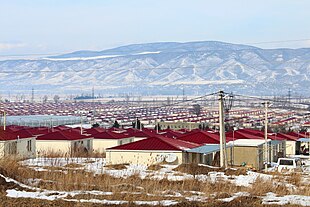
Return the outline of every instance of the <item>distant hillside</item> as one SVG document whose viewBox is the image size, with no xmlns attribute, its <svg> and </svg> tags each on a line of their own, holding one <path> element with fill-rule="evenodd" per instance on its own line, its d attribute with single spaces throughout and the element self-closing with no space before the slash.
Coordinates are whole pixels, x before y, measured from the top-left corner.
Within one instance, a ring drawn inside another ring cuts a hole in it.
<svg viewBox="0 0 310 207">
<path fill-rule="evenodd" d="M 263 49 L 251 46 L 211 41 L 199 42 L 178 43 L 174 42 L 141 44 L 130 45 L 102 51 L 79 51 L 58 56 L 48 57 L 36 60 L 10 60 L 0 61 L 0 65 L 2 90 L 21 91 L 25 90 L 30 91 L 33 86 L 40 93 L 78 93 L 89 90 L 94 86 L 97 92 L 109 94 L 129 93 L 152 94 L 181 94 L 183 87 L 187 94 L 202 94 L 221 89 L 247 94 L 267 95 L 286 94 L 288 88 L 305 93 L 309 95 L 310 89 L 310 49 Z"/>
</svg>

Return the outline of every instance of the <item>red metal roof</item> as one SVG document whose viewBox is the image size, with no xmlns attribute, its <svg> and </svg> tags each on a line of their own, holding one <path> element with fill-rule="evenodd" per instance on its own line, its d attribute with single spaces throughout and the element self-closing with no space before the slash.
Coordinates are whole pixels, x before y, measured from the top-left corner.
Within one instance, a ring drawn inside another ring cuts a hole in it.
<svg viewBox="0 0 310 207">
<path fill-rule="evenodd" d="M 263 139 L 264 137 L 259 134 L 248 133 L 237 130 L 238 131 L 234 131 L 226 132 L 226 136 L 229 140 L 244 139 Z"/>
<path fill-rule="evenodd" d="M 93 135 L 94 139 L 121 139 L 130 137 L 132 136 L 127 135 L 129 134 L 121 133 L 117 133 L 109 131 L 103 131 L 105 132 L 101 132 Z"/>
<path fill-rule="evenodd" d="M 20 130 L 23 129 L 29 128 L 30 127 L 22 126 L 14 125 L 10 125 L 6 127 L 6 131 L 15 132 Z"/>
<path fill-rule="evenodd" d="M 264 135 L 265 136 L 263 131 L 250 129 L 240 129 L 233 132 L 231 131 L 226 133 L 226 135 L 229 140 L 235 139 L 264 139 Z M 267 137 L 272 140 L 290 140 L 294 141 L 298 139 L 294 137 L 294 136 L 282 133 L 272 133 L 268 132 Z"/>
<path fill-rule="evenodd" d="M 68 129 L 70 130 L 65 130 L 53 132 L 49 133 L 44 135 L 38 136 L 37 140 L 77 140 L 81 139 L 92 138 L 91 136 L 83 135 L 74 130 L 72 130 Z"/>
<path fill-rule="evenodd" d="M 13 133 L 13 134 L 17 136 L 15 137 L 24 138 L 29 138 L 34 137 L 31 132 L 30 132 L 26 129 L 22 129 L 20 130 Z"/>
<path fill-rule="evenodd" d="M 160 136 L 156 136 L 158 137 L 152 137 L 138 141 L 118 146 L 107 149 L 116 150 L 147 150 L 174 151 L 182 151 L 200 146 L 202 146 L 201 145 L 184 141 Z"/>
<path fill-rule="evenodd" d="M 167 130 L 165 131 L 160 133 L 160 135 L 170 138 L 177 138 L 183 135 L 182 133 L 171 130 Z"/>
<path fill-rule="evenodd" d="M 30 132 L 32 135 L 36 136 L 37 135 L 41 135 L 49 133 L 49 132 L 52 130 L 47 127 L 35 127 L 27 129 L 29 133 Z"/>
<path fill-rule="evenodd" d="M 280 138 L 284 140 L 296 141 L 299 139 L 297 137 L 289 135 L 290 134 L 278 133 L 276 134 L 276 138 Z"/>
<path fill-rule="evenodd" d="M 181 136 L 178 138 L 176 139 L 181 140 L 191 142 L 199 144 L 219 144 L 220 142 L 219 134 L 217 133 L 212 133 L 204 131 L 195 131 L 191 132 Z"/>
<path fill-rule="evenodd" d="M 11 132 L 10 132 L 6 130 L 0 129 L 0 141 L 15 140 L 17 139 L 17 136 Z"/>
<path fill-rule="evenodd" d="M 301 138 L 305 138 L 309 136 L 306 136 L 306 134 L 299 133 L 295 132 L 290 132 L 288 133 L 287 134 L 294 137 L 298 139 Z"/>
<path fill-rule="evenodd" d="M 134 137 L 140 137 L 144 138 L 147 137 L 151 137 L 156 136 L 156 133 L 153 132 L 148 130 L 143 129 L 141 130 L 136 129 L 132 128 L 128 128 L 130 129 L 127 129 L 127 134 L 128 132 L 129 136 Z"/>
<path fill-rule="evenodd" d="M 105 129 L 98 127 L 95 128 L 85 129 L 83 131 L 88 134 L 93 135 L 97 134 L 101 132 L 104 132 L 105 130 Z"/>
</svg>

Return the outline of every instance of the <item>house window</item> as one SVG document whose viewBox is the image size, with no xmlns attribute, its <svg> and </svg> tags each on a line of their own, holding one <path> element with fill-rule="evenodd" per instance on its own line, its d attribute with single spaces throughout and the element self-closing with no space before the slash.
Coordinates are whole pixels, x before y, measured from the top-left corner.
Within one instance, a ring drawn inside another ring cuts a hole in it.
<svg viewBox="0 0 310 207">
<path fill-rule="evenodd" d="M 31 146 L 32 142 L 31 141 L 33 140 L 28 140 L 27 143 L 27 151 L 30 152 L 32 151 L 32 144 Z"/>
<path fill-rule="evenodd" d="M 119 145 L 120 145 L 124 144 L 122 142 L 122 140 L 120 140 Z"/>
<path fill-rule="evenodd" d="M 9 154 L 16 154 L 17 152 L 17 143 L 15 142 L 10 142 L 12 143 L 8 143 L 7 152 Z"/>
</svg>

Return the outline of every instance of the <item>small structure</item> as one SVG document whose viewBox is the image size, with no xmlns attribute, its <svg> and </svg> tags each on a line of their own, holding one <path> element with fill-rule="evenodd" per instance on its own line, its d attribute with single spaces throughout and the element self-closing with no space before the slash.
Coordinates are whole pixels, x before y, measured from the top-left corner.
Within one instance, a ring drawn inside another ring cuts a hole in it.
<svg viewBox="0 0 310 207">
<path fill-rule="evenodd" d="M 298 137 L 287 134 L 279 133 L 277 133 L 275 137 L 275 140 L 285 140 L 285 147 L 286 155 L 296 155 L 297 148 L 298 142 L 297 144 Z"/>
<path fill-rule="evenodd" d="M 187 162 L 190 163 L 197 163 L 209 165 L 218 166 L 219 164 L 219 157 L 220 145 L 218 144 L 207 144 L 202 146 L 188 150 L 188 154 L 187 158 L 188 158 Z M 227 153 L 229 148 L 230 147 L 227 147 Z"/>
<path fill-rule="evenodd" d="M 129 163 L 149 165 L 157 163 L 165 162 L 177 164 L 186 163 L 187 160 L 186 155 L 188 150 L 199 146 L 201 146 L 197 144 L 175 139 L 159 136 L 157 136 L 130 143 L 123 145 L 110 148 L 106 150 L 107 162 L 111 164 Z"/>
<path fill-rule="evenodd" d="M 230 164 L 240 166 L 248 166 L 257 170 L 261 170 L 264 166 L 265 156 L 265 152 L 264 148 L 265 140 L 259 139 L 237 139 L 239 140 L 229 142 L 228 145 L 232 150 L 227 153 L 228 163 Z M 267 139 L 268 149 L 268 162 L 277 162 L 278 158 L 285 156 L 285 142 L 283 141 L 273 140 Z"/>
<path fill-rule="evenodd" d="M 294 155 L 296 154 L 297 136 L 289 134 L 268 132 L 267 137 L 271 140 L 280 141 L 284 141 L 286 145 L 282 146 L 285 147 L 285 153 L 288 155 Z M 227 132 L 226 135 L 227 140 L 231 141 L 239 139 L 260 139 L 264 140 L 264 132 L 258 130 L 248 129 L 238 129 L 240 130 Z"/>
</svg>

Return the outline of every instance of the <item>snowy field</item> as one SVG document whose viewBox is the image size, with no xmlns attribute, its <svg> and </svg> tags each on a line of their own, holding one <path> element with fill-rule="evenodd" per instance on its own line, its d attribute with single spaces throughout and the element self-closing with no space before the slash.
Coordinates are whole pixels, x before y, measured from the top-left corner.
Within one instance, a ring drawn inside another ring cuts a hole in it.
<svg viewBox="0 0 310 207">
<path fill-rule="evenodd" d="M 304 206 L 310 206 L 310 195 L 304 195 L 294 194 L 298 186 L 288 182 L 274 178 L 274 174 L 265 174 L 251 171 L 247 171 L 245 174 L 235 175 L 232 174 L 228 175 L 211 166 L 204 166 L 212 170 L 207 173 L 194 175 L 174 170 L 178 165 L 161 165 L 157 170 L 150 170 L 147 166 L 139 165 L 126 165 L 121 169 L 113 169 L 113 166 L 107 166 L 105 158 L 38 158 L 36 159 L 29 159 L 21 162 L 20 164 L 37 172 L 46 172 L 51 171 L 66 174 L 69 170 L 86 171 L 94 176 L 106 174 L 118 179 L 124 179 L 136 176 L 142 179 L 177 181 L 196 180 L 200 182 L 213 183 L 222 182 L 231 184 L 244 189 L 251 188 L 256 182 L 258 178 L 264 181 L 270 181 L 275 185 L 285 185 L 289 192 L 287 195 L 278 195 L 274 192 L 269 192 L 259 197 L 263 204 L 276 204 L 280 205 L 293 204 Z M 82 202 L 102 204 L 129 204 L 128 200 L 112 199 L 115 192 L 111 191 L 91 190 L 85 190 L 59 191 L 39 187 L 40 179 L 33 178 L 21 182 L 0 174 L 0 176 L 8 182 L 14 183 L 21 188 L 10 189 L 6 190 L 7 196 L 13 198 L 32 198 L 50 200 L 60 199 L 72 202 Z M 188 201 L 205 202 L 212 198 L 225 202 L 230 202 L 239 197 L 244 196 L 251 196 L 250 192 L 244 191 L 236 192 L 231 194 L 226 197 L 219 197 L 215 194 L 208 194 L 198 191 L 185 192 L 172 190 L 153 193 L 146 193 L 147 196 L 155 199 L 141 200 L 134 200 L 133 204 L 140 205 L 144 204 L 149 205 L 160 205 L 165 206 L 174 205 L 181 201 L 180 199 Z M 310 176 L 309 171 L 299 174 L 303 186 L 310 187 Z M 127 191 L 119 192 L 122 194 L 132 193 L 134 195 L 142 194 L 143 187 L 136 186 L 138 190 L 129 192 Z M 158 193 L 162 196 L 157 201 Z M 89 199 L 81 197 L 87 195 Z M 89 197 L 94 196 L 94 198 Z"/>
</svg>

